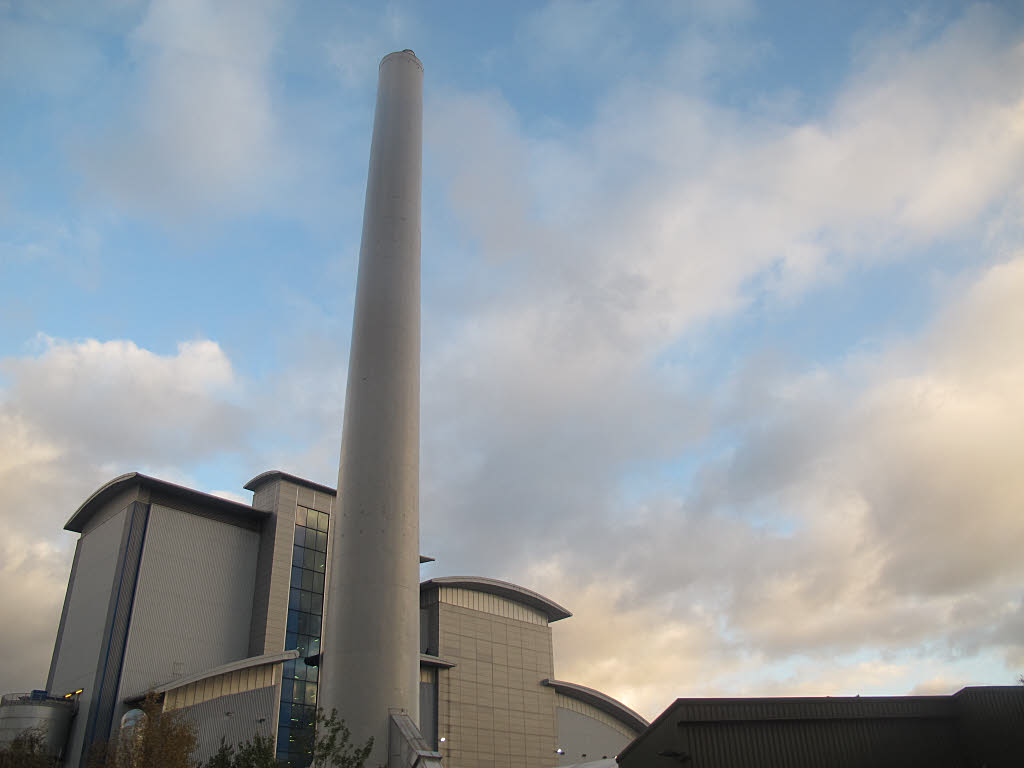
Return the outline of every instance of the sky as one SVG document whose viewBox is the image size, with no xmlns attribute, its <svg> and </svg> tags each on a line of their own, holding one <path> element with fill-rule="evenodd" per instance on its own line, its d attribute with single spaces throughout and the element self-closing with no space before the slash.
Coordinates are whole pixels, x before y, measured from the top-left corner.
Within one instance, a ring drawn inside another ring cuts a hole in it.
<svg viewBox="0 0 1024 768">
<path fill-rule="evenodd" d="M 81 502 L 108 479 L 133 470 L 247 502 L 246 481 L 272 467 L 335 485 L 377 63 L 388 51 L 412 48 L 425 65 L 423 223 L 421 551 L 438 559 L 422 575 L 478 575 L 513 581 L 565 605 L 575 616 L 553 625 L 557 677 L 603 690 L 651 719 L 679 696 L 864 695 L 953 692 L 968 684 L 1014 684 L 1024 668 L 1024 4 L 937 2 L 562 0 L 528 3 L 127 0 L 0 2 L 0 526 L 0 690 L 43 687 L 77 536 L 61 528 Z"/>
</svg>

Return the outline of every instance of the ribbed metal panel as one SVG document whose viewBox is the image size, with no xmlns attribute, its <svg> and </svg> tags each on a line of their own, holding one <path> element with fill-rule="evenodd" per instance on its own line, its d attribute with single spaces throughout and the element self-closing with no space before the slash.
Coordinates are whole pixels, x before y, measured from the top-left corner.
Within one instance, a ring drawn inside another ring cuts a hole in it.
<svg viewBox="0 0 1024 768">
<path fill-rule="evenodd" d="M 127 510 L 128 518 L 113 591 L 114 598 L 105 650 L 100 662 L 101 666 L 97 679 L 98 695 L 90 712 L 86 738 L 88 743 L 109 738 L 113 714 L 117 704 L 117 696 L 131 617 L 149 513 L 149 506 L 135 500 Z"/>
<path fill-rule="evenodd" d="M 1024 686 L 966 688 L 952 697 L 960 716 L 960 732 L 968 752 L 978 764 L 986 764 L 992 768 L 1016 768 L 1024 763 Z"/>
<path fill-rule="evenodd" d="M 880 719 L 821 720 L 773 720 L 712 723 L 681 723 L 678 728 L 673 750 L 690 755 L 692 768 L 727 768 L 733 766 L 776 766 L 780 768 L 817 768 L 821 766 L 878 766 L 891 765 L 959 768 L 966 765 L 954 723 L 945 719 Z"/>
<path fill-rule="evenodd" d="M 278 684 L 241 693 L 225 695 L 180 710 L 182 714 L 196 725 L 198 737 L 197 751 L 192 756 L 195 761 L 204 762 L 218 750 L 222 739 L 225 743 L 233 745 L 250 740 L 256 732 L 272 737 L 276 734 L 276 702 L 280 695 L 280 681 Z"/>
<path fill-rule="evenodd" d="M 76 543 L 69 580 L 58 626 L 58 630 L 47 678 L 46 690 L 52 694 L 57 662 L 59 657 L 72 595 L 74 590 L 75 577 L 81 551 L 82 542 L 80 538 Z"/>
<path fill-rule="evenodd" d="M 197 673 L 247 656 L 259 533 L 233 525 L 153 504 L 142 559 L 118 700 L 144 693 L 149 688 L 177 677 Z"/>
<path fill-rule="evenodd" d="M 73 721 L 68 747 L 69 766 L 77 766 L 93 701 L 98 695 L 96 679 L 101 656 L 105 649 L 107 609 L 110 600 L 128 510 L 122 509 L 116 514 L 103 516 L 103 522 L 91 528 L 79 540 L 79 553 L 74 582 L 69 587 L 70 594 L 60 646 L 52 666 L 51 693 L 59 695 L 79 689 L 85 689 L 78 702 L 78 714 Z"/>
</svg>

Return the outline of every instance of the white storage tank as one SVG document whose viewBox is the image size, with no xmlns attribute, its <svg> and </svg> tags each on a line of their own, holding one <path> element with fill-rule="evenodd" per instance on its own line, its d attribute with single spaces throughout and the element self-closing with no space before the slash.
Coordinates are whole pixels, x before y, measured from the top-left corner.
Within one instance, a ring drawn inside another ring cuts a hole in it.
<svg viewBox="0 0 1024 768">
<path fill-rule="evenodd" d="M 0 701 L 0 744 L 8 744 L 18 735 L 28 729 L 38 729 L 43 733 L 49 754 L 56 758 L 62 758 L 66 744 L 71 722 L 76 710 L 74 698 L 56 698 L 48 696 L 46 691 L 37 690 L 29 693 L 13 693 L 4 695 Z"/>
</svg>

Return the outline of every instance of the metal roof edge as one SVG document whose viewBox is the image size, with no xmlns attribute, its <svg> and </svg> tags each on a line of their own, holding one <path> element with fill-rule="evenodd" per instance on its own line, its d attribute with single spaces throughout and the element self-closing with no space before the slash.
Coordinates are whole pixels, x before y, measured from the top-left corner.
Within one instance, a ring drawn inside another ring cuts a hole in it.
<svg viewBox="0 0 1024 768">
<path fill-rule="evenodd" d="M 309 488 L 318 492 L 325 493 L 335 496 L 338 494 L 336 489 L 283 471 L 274 469 L 275 470 L 268 470 L 257 475 L 247 482 L 243 487 L 246 490 L 255 491 L 258 486 L 266 482 L 276 478 Z"/>
<path fill-rule="evenodd" d="M 548 686 L 567 696 L 589 704 L 603 712 L 614 717 L 634 730 L 642 733 L 650 724 L 643 717 L 616 699 L 595 689 L 569 682 L 547 678 L 540 681 L 542 685 Z"/>
<path fill-rule="evenodd" d="M 101 503 L 111 496 L 120 488 L 133 482 L 174 495 L 208 504 L 226 512 L 264 520 L 269 514 L 249 505 L 202 491 L 136 472 L 130 472 L 114 478 L 101 486 L 95 491 L 81 504 L 64 525 L 64 530 L 78 533 L 82 533 L 86 524 Z"/>
<path fill-rule="evenodd" d="M 562 606 L 532 590 L 504 581 L 484 577 L 450 576 L 448 577 L 437 577 L 421 582 L 420 587 L 421 591 L 437 586 L 460 587 L 503 597 L 539 610 L 548 617 L 549 623 L 571 617 L 572 613 Z"/>
<path fill-rule="evenodd" d="M 295 649 L 271 653 L 230 662 L 208 670 L 172 680 L 153 688 L 154 693 L 162 693 L 211 677 L 261 665 L 282 662 L 298 658 L 300 653 Z"/>
</svg>

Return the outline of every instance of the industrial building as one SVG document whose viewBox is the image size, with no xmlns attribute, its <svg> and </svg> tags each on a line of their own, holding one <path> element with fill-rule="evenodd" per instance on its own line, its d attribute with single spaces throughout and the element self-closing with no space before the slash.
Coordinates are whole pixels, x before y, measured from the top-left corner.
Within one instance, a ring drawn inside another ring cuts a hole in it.
<svg viewBox="0 0 1024 768">
<path fill-rule="evenodd" d="M 1015 768 L 1024 764 L 1024 686 L 966 687 L 954 695 L 875 697 L 714 698 L 678 699 L 657 718 L 645 732 L 617 755 L 620 768 L 684 765 L 690 768 L 744 768 L 751 766 L 774 768 Z"/>
<path fill-rule="evenodd" d="M 60 748 L 64 766 L 82 766 L 91 744 L 116 736 L 122 719 L 150 689 L 162 695 L 164 710 L 182 710 L 199 728 L 198 760 L 213 753 L 222 739 L 237 743 L 259 732 L 275 738 L 278 757 L 286 765 L 306 765 L 305 741 L 319 698 L 319 653 L 333 638 L 321 619 L 330 600 L 331 538 L 335 533 L 336 490 L 277 470 L 259 475 L 244 486 L 254 494 L 250 506 L 133 472 L 113 479 L 92 494 L 70 518 L 64 528 L 79 535 L 46 687 L 55 733 L 68 734 Z M 569 610 L 526 588 L 485 577 L 440 577 L 420 583 L 419 726 L 428 747 L 441 755 L 446 766 L 556 766 L 603 756 L 612 757 L 647 726 L 645 720 L 612 697 L 556 678 L 550 624 L 571 617 Z M 0 710 L 0 724 L 25 701 L 16 696 Z"/>
</svg>

